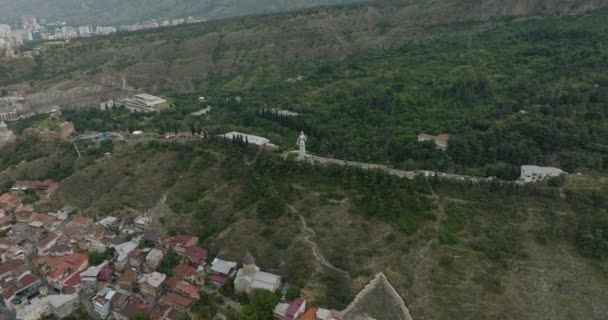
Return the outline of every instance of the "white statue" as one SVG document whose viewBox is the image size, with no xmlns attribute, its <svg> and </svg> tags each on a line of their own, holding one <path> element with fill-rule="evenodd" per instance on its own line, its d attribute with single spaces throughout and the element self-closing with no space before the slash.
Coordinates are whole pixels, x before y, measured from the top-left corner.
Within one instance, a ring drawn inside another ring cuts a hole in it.
<svg viewBox="0 0 608 320">
<path fill-rule="evenodd" d="M 299 136 L 296 143 L 297 144 L 299 148 L 298 153 L 298 158 L 296 158 L 300 161 L 304 161 L 306 158 L 306 143 L 307 137 L 304 133 L 303 131 L 302 131 Z"/>
</svg>

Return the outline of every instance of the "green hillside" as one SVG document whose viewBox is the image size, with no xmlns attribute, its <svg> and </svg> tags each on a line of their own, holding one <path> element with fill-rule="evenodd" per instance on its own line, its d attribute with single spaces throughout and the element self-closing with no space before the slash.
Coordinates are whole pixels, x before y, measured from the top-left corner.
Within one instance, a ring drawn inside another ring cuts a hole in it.
<svg viewBox="0 0 608 320">
<path fill-rule="evenodd" d="M 261 268 L 284 271 L 292 283 L 301 286 L 311 303 L 337 308 L 343 307 L 370 277 L 381 270 L 389 276 L 416 319 L 601 319 L 607 312 L 603 303 L 608 297 L 607 257 L 605 211 L 608 207 L 607 190 L 584 191 L 569 188 L 569 181 L 561 191 L 546 185 L 519 187 L 496 184 L 469 185 L 437 180 L 403 180 L 377 172 L 341 167 L 319 167 L 303 166 L 271 154 L 264 154 L 219 140 L 187 143 L 171 142 L 129 143 L 116 142 L 110 146 L 113 156 L 97 158 L 95 149 L 82 149 L 83 157 L 78 159 L 69 144 L 37 143 L 32 141 L 1 155 L 2 179 L 29 179 L 57 177 L 57 170 L 71 168 L 58 192 L 50 201 L 44 200 L 37 204 L 40 210 L 55 209 L 65 204 L 76 205 L 89 217 L 115 215 L 128 220 L 143 212 L 150 212 L 154 226 L 170 234 L 189 232 L 198 235 L 214 255 L 237 260 L 247 249 L 253 252 Z M 319 248 L 316 257 L 311 249 L 311 241 Z"/>
<path fill-rule="evenodd" d="M 264 50 L 253 46 L 256 42 L 222 45 L 241 31 L 222 31 L 226 36 L 219 38 L 217 31 L 222 24 L 179 29 L 171 35 L 180 40 L 168 41 L 169 34 L 155 32 L 115 38 L 86 41 L 50 50 L 38 63 L 35 75 L 41 78 L 79 82 L 113 72 L 142 75 L 130 78 L 142 88 L 156 87 L 161 94 L 171 96 L 180 109 L 166 110 L 155 116 L 134 115 L 118 110 L 107 113 L 93 111 L 71 115 L 79 129 L 113 130 L 143 128 L 151 132 L 189 131 L 193 125 L 218 133 L 228 128 L 238 128 L 266 136 L 283 147 L 291 147 L 301 129 L 311 136 L 309 149 L 315 154 L 345 159 L 390 164 L 399 168 L 449 171 L 511 179 L 518 177 L 520 164 L 533 164 L 557 166 L 569 172 L 605 172 L 608 168 L 608 128 L 606 124 L 608 96 L 608 52 L 606 48 L 608 11 L 604 9 L 579 17 L 562 17 L 511 23 L 471 35 L 445 35 L 437 39 L 351 54 L 347 58 L 319 60 L 305 58 L 289 60 L 288 50 L 297 50 L 295 45 L 285 44 L 283 56 L 276 47 L 272 57 L 259 58 Z M 436 150 L 432 145 L 416 143 L 416 136 L 419 132 L 452 134 L 452 141 L 446 153 Z M 196 100 L 199 95 L 211 97 L 209 103 L 217 107 L 208 119 L 189 115 L 201 108 Z M 276 107 L 286 108 L 302 113 L 298 118 L 279 117 L 265 110 Z M 267 17 L 250 20 L 254 26 L 287 23 L 282 19 Z M 189 45 L 212 36 L 217 40 L 205 43 L 211 54 L 196 50 Z M 444 28 L 469 30 L 472 25 L 455 23 Z M 362 38 L 350 44 L 362 52 L 366 42 Z M 207 73 L 186 77 L 201 64 Z M 235 103 L 235 96 L 242 96 L 244 103 Z M 166 49 L 169 42 L 179 50 Z M 124 55 L 124 59 L 106 58 Z M 260 30 L 256 36 L 266 37 Z"/>
</svg>

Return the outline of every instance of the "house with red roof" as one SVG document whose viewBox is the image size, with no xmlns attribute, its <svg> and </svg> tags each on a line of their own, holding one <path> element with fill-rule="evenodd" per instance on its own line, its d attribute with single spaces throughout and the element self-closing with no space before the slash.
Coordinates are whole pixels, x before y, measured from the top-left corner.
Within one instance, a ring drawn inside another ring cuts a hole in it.
<svg viewBox="0 0 608 320">
<path fill-rule="evenodd" d="M 193 246 L 186 249 L 183 255 L 184 257 L 185 258 L 194 264 L 200 266 L 205 266 L 208 253 L 209 252 L 205 249 L 201 247 L 197 246 Z"/>
<path fill-rule="evenodd" d="M 1 217 L 0 218 L 0 231 L 3 231 L 11 228 L 13 224 L 13 219 L 14 219 L 12 215 L 5 215 Z"/>
<path fill-rule="evenodd" d="M 88 259 L 87 255 L 80 253 L 74 253 L 65 257 L 47 256 L 43 256 L 36 258 L 32 261 L 33 265 L 38 268 L 41 273 L 46 275 L 46 279 L 51 285 L 57 289 L 62 289 L 66 281 L 71 278 L 74 282 L 73 274 L 77 274 L 84 270 L 88 265 Z"/>
<path fill-rule="evenodd" d="M 172 271 L 173 275 L 183 280 L 187 281 L 191 283 L 195 283 L 196 281 L 197 274 L 197 270 L 191 266 L 183 263 L 181 263 L 172 269 Z"/>
<path fill-rule="evenodd" d="M 199 238 L 195 236 L 191 235 L 179 235 L 172 238 L 169 237 L 163 240 L 164 246 L 167 249 L 173 250 L 178 253 L 183 254 L 186 250 L 186 249 L 194 246 L 198 244 Z"/>
<path fill-rule="evenodd" d="M 39 241 L 37 247 L 38 253 L 39 255 L 43 255 L 47 254 L 48 250 L 56 244 L 58 239 L 59 239 L 59 236 L 53 233 L 50 233 L 47 237 Z"/>
<path fill-rule="evenodd" d="M 173 308 L 181 312 L 186 313 L 194 303 L 194 299 L 180 295 L 176 293 L 171 291 L 166 293 L 159 301 L 161 305 Z"/>
<path fill-rule="evenodd" d="M 19 305 L 27 298 L 36 294 L 43 284 L 37 276 L 30 273 L 28 273 L 20 277 L 12 276 L 0 277 L 0 290 L 6 307 L 12 310 L 15 310 L 15 306 Z"/>
<path fill-rule="evenodd" d="M 0 208 L 8 210 L 13 210 L 18 207 L 21 203 L 21 201 L 15 196 L 9 193 L 5 193 L 1 195 L 0 196 Z"/>
<path fill-rule="evenodd" d="M 107 283 L 111 281 L 112 280 L 112 276 L 114 272 L 114 268 L 113 263 L 109 262 L 102 266 L 99 272 L 96 277 L 98 282 L 103 282 Z"/>
<path fill-rule="evenodd" d="M 167 279 L 164 283 L 166 290 L 173 291 L 181 295 L 189 297 L 194 299 L 198 299 L 199 297 L 198 291 L 197 287 L 189 283 L 174 276 Z"/>
<path fill-rule="evenodd" d="M 136 272 L 129 268 L 126 268 L 125 270 L 119 279 L 118 278 L 117 284 L 122 288 L 130 289 L 134 287 L 137 281 L 137 276 Z"/>
<path fill-rule="evenodd" d="M 133 267 L 140 267 L 143 263 L 145 259 L 147 252 L 146 253 L 143 249 L 137 248 L 129 252 L 128 257 L 129 265 Z"/>
</svg>

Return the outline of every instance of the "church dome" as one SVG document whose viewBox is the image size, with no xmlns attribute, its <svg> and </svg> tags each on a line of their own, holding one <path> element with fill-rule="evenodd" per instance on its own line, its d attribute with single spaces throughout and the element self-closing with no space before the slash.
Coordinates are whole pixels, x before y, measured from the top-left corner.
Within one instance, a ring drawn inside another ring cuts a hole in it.
<svg viewBox="0 0 608 320">
<path fill-rule="evenodd" d="M 247 251 L 243 259 L 243 265 L 251 265 L 255 264 L 255 260 L 254 258 L 249 251 Z"/>
</svg>

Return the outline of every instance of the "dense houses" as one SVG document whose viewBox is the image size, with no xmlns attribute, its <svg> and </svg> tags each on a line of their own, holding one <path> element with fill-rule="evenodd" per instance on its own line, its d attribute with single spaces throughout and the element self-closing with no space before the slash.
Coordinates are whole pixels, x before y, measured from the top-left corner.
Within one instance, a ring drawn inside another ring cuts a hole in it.
<svg viewBox="0 0 608 320">
<path fill-rule="evenodd" d="M 35 192 L 50 197 L 61 186 L 53 181 L 17 181 L 10 192 L 0 195 L 0 226 L 7 235 L 0 239 L 0 292 L 5 306 L 21 320 L 36 320 L 43 317 L 63 318 L 80 308 L 96 319 L 127 319 L 137 313 L 147 313 L 152 320 L 177 320 L 185 317 L 200 298 L 201 292 L 217 292 L 221 286 L 230 286 L 237 295 L 249 295 L 258 290 L 281 292 L 286 290 L 285 283 L 280 275 L 265 271 L 257 265 L 253 255 L 247 250 L 239 263 L 219 257 L 210 258 L 208 250 L 200 246 L 199 237 L 187 234 L 169 236 L 150 228 L 150 219 L 146 215 L 129 220 L 111 216 L 95 219 L 68 204 L 52 212 L 40 212 L 34 206 L 21 203 L 25 192 Z M 347 309 L 338 311 L 308 306 L 304 297 L 297 297 L 290 301 L 283 299 L 272 309 L 274 318 L 282 320 L 299 320 L 304 319 L 325 320 L 368 319 L 356 317 L 362 315 L 374 315 L 374 319 L 410 319 L 407 309 L 384 275 L 380 274 L 370 282 Z M 231 300 L 230 306 L 240 306 L 236 301 Z M 398 316 L 386 317 L 395 312 Z"/>
</svg>

